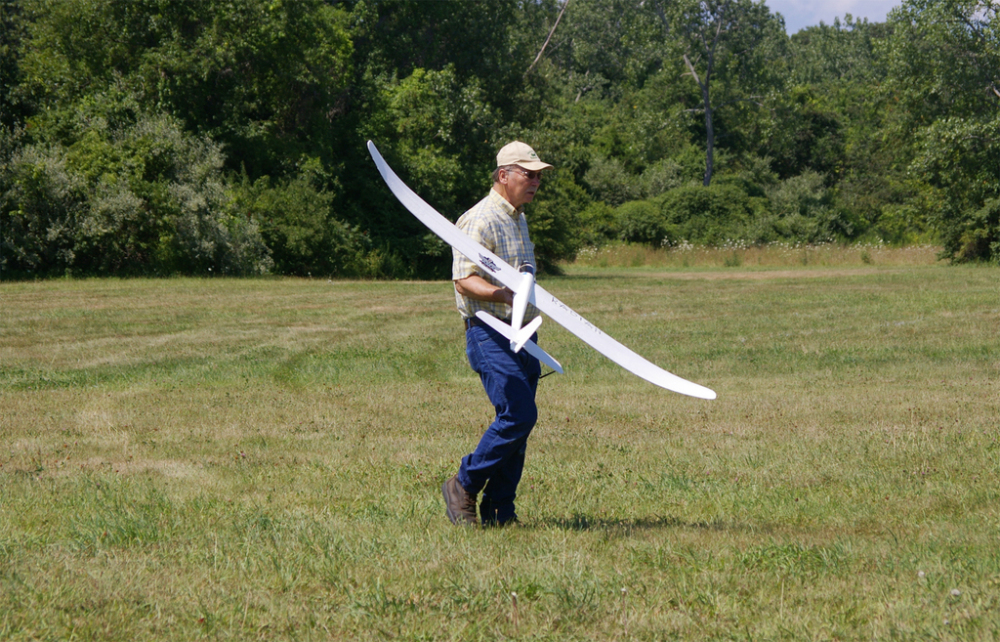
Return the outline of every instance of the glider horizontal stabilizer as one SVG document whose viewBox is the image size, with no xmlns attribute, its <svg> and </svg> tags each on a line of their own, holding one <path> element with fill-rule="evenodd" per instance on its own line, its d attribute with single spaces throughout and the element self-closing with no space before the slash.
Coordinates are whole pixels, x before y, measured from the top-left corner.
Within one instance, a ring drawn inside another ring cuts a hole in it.
<svg viewBox="0 0 1000 642">
<path fill-rule="evenodd" d="M 710 389 L 686 380 L 662 369 L 631 350 L 602 331 L 535 283 L 528 299 L 540 310 L 600 353 L 634 374 L 656 385 L 681 394 L 709 400 L 716 398 L 716 393 Z M 401 203 L 433 232 L 492 276 L 496 280 L 517 294 L 522 288 L 523 274 L 474 241 L 413 192 L 391 169 L 372 142 L 368 141 L 367 147 L 381 175 L 389 188 Z"/>
<path fill-rule="evenodd" d="M 531 355 L 560 374 L 564 372 L 561 364 L 529 338 L 525 340 L 522 347 Z M 511 326 L 496 318 L 484 311 L 477 311 L 476 316 L 496 331 L 513 342 L 515 334 Z"/>
</svg>

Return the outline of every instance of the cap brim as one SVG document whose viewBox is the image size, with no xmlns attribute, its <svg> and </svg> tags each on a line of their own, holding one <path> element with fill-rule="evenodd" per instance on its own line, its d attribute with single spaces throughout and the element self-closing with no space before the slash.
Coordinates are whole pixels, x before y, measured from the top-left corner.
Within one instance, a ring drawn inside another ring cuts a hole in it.
<svg viewBox="0 0 1000 642">
<path fill-rule="evenodd" d="M 530 162 L 521 162 L 515 163 L 520 167 L 521 167 L 530 171 L 537 171 L 549 169 L 553 169 L 552 165 L 538 161 L 532 161 Z"/>
</svg>

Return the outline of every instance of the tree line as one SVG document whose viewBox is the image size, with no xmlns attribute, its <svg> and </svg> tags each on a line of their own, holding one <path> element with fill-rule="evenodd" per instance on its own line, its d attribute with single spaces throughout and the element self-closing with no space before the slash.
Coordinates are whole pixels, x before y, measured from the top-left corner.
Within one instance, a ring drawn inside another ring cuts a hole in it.
<svg viewBox="0 0 1000 642">
<path fill-rule="evenodd" d="M 488 190 L 496 150 L 511 139 L 525 140 L 553 166 L 528 214 L 539 262 L 548 270 L 585 248 L 619 241 L 654 245 L 793 242 L 939 243 L 952 261 L 1000 261 L 1000 3 L 987 0 L 906 0 L 881 24 L 845 17 L 788 36 L 782 17 L 754 0 L 455 0 L 449 2 L 354 0 L 0 0 L 0 279 L 63 275 L 277 274 L 382 278 L 448 278 L 450 250 L 393 200 L 366 154 L 365 141 L 372 138 L 403 180 L 453 221 Z"/>
</svg>

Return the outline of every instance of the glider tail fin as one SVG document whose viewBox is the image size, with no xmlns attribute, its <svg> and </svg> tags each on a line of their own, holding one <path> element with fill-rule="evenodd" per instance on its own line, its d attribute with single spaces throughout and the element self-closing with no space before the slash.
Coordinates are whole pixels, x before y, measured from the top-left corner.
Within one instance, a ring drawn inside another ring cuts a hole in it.
<svg viewBox="0 0 1000 642">
<path fill-rule="evenodd" d="M 527 352 L 560 374 L 564 372 L 560 363 L 531 340 L 526 340 L 523 347 Z M 475 316 L 481 320 L 493 329 L 505 337 L 511 339 L 515 336 L 511 326 L 497 319 L 485 311 L 478 311 Z"/>
<path fill-rule="evenodd" d="M 542 322 L 542 317 L 538 316 L 527 325 L 521 328 L 517 332 L 511 340 L 511 349 L 516 353 L 520 351 L 535 333 Z"/>
</svg>

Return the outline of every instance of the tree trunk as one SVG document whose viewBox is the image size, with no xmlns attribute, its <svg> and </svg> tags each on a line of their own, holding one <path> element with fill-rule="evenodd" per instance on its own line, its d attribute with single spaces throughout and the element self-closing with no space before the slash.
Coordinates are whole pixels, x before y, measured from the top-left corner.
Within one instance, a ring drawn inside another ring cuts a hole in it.
<svg viewBox="0 0 1000 642">
<path fill-rule="evenodd" d="M 703 182 L 703 186 L 709 186 L 712 178 L 713 171 L 714 141 L 713 111 L 711 107 L 708 84 L 705 84 L 702 89 L 705 112 L 706 140 L 706 167 Z"/>
<path fill-rule="evenodd" d="M 682 57 L 694 79 L 701 89 L 705 116 L 706 134 L 706 168 L 703 181 L 704 186 L 709 186 L 711 181 L 713 169 L 714 141 L 714 128 L 712 119 L 713 111 L 711 106 L 709 84 L 709 76 L 711 72 L 711 58 L 710 60 L 707 74 L 704 83 L 699 77 L 693 65 L 686 54 Z"/>
</svg>

